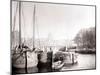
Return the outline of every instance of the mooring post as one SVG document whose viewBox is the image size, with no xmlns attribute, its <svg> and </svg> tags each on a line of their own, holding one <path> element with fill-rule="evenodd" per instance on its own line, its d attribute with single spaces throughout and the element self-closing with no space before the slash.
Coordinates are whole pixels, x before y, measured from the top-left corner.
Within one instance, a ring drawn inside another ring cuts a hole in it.
<svg viewBox="0 0 100 75">
<path fill-rule="evenodd" d="M 72 52 L 72 64 L 74 64 L 74 54 Z"/>
<path fill-rule="evenodd" d="M 28 73 L 27 68 L 27 51 L 25 51 L 25 69 L 26 75 Z"/>
</svg>

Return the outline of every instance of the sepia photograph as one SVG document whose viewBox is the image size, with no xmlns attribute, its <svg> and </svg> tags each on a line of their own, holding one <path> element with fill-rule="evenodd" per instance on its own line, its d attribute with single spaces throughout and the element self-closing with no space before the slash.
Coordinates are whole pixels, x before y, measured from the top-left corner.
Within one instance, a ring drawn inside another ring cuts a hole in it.
<svg viewBox="0 0 100 75">
<path fill-rule="evenodd" d="M 24 0 L 26 1 L 18 0 L 12 0 L 11 3 L 11 70 L 12 74 L 31 74 L 38 73 L 57 72 L 77 71 L 80 70 L 91 70 L 96 69 L 96 6 L 94 5 L 86 5 L 76 4 L 58 3 L 42 2 L 30 1 Z"/>
</svg>

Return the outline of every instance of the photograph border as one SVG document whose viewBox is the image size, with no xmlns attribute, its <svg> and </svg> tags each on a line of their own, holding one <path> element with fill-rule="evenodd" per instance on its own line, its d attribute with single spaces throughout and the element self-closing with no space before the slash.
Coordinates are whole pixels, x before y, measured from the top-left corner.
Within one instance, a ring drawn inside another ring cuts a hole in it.
<svg viewBox="0 0 100 75">
<path fill-rule="evenodd" d="M 97 40 L 97 34 L 96 36 L 97 28 L 97 6 L 95 5 L 82 4 L 78 4 L 74 3 L 76 4 L 72 3 L 61 3 L 53 2 L 49 2 L 35 1 L 29 1 L 15 0 L 10 0 L 10 73 L 12 75 L 12 61 L 11 57 L 12 59 L 11 51 L 11 47 L 12 43 L 11 42 L 12 42 L 11 38 L 12 34 L 11 32 L 12 26 L 12 1 L 23 2 L 28 2 L 39 3 L 52 4 L 65 5 L 70 5 L 81 6 L 85 6 L 94 7 L 95 9 L 95 33 L 96 41 L 94 42 L 98 43 L 96 42 Z M 78 71 L 92 70 L 96 70 L 97 66 L 97 46 L 96 44 L 96 48 L 95 59 L 95 68 L 91 69 L 80 69 L 76 70 L 78 69 L 74 70 L 70 70 L 62 71 L 60 72 L 65 72 Z M 45 73 L 56 73 L 54 72 L 42 72 Z M 39 74 L 37 73 L 31 73 L 34 74 Z M 29 74 L 31 74 L 30 72 Z M 22 72 L 22 74 L 23 74 L 23 73 Z"/>
</svg>

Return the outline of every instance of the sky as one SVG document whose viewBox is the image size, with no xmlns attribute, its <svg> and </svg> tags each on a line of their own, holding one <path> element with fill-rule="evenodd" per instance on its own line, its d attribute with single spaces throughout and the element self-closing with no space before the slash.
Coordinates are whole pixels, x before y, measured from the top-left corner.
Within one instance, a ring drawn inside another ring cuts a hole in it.
<svg viewBox="0 0 100 75">
<path fill-rule="evenodd" d="M 72 40 L 76 35 L 79 31 L 80 29 L 84 28 L 95 27 L 95 7 L 91 6 L 85 6 L 73 5 L 69 5 L 55 4 L 39 3 L 27 2 L 23 2 L 22 5 L 22 14 L 21 18 L 22 24 L 21 22 L 22 27 L 21 25 L 22 31 L 22 37 L 30 38 L 33 37 L 33 32 L 34 30 L 32 29 L 35 29 L 35 38 L 50 38 L 56 40 L 67 39 Z M 13 21 L 14 23 L 13 18 L 14 20 L 15 11 L 17 4 L 16 2 L 13 2 L 12 7 L 12 25 L 14 24 Z M 18 10 L 17 13 L 16 21 L 15 26 L 16 24 L 15 30 L 18 30 L 19 17 L 18 16 Z M 34 11 L 34 5 L 36 6 L 35 15 L 35 26 L 33 27 L 34 22 L 33 19 L 34 15 L 33 17 Z"/>
</svg>

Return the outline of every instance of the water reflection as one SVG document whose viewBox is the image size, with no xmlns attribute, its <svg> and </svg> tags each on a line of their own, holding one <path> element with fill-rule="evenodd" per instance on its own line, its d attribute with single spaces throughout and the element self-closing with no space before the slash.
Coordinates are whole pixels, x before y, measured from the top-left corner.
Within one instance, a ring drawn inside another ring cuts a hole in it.
<svg viewBox="0 0 100 75">
<path fill-rule="evenodd" d="M 25 74 L 26 72 L 25 73 L 25 68 L 14 68 L 13 66 L 12 70 L 13 74 Z M 32 67 L 27 69 L 28 73 L 37 73 L 38 72 L 38 68 L 36 67 Z"/>
<path fill-rule="evenodd" d="M 49 66 L 48 65 L 50 64 L 44 64 L 46 65 L 42 64 L 40 67 L 40 65 L 36 67 L 32 67 L 27 69 L 27 70 L 29 74 L 34 73 L 41 73 L 48 72 L 52 72 L 52 68 Z M 12 72 L 15 74 L 25 74 L 26 72 L 25 73 L 25 68 L 12 68 Z"/>
</svg>

